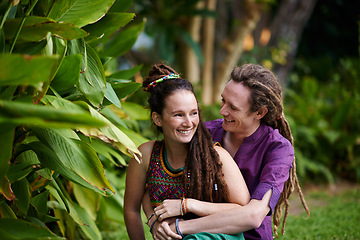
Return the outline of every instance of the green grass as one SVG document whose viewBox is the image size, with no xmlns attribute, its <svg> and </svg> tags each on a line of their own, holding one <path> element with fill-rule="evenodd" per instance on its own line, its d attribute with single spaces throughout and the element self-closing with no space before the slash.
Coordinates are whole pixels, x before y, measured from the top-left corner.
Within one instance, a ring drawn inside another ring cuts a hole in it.
<svg viewBox="0 0 360 240">
<path fill-rule="evenodd" d="M 287 220 L 284 236 L 279 234 L 278 240 L 298 239 L 344 239 L 351 240 L 360 239 L 360 188 L 354 188 L 356 189 L 347 190 L 338 195 L 334 195 L 330 194 L 325 191 L 313 192 L 306 196 L 311 212 L 310 218 L 307 219 L 307 216 L 305 212 L 299 215 L 290 214 Z"/>
</svg>

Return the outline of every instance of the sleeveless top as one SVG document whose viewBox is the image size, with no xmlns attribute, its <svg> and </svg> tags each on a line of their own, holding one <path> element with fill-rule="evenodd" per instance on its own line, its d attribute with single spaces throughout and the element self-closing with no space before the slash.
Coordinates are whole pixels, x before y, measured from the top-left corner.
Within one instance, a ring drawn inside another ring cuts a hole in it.
<svg viewBox="0 0 360 240">
<path fill-rule="evenodd" d="M 146 182 L 150 197 L 150 201 L 153 208 L 158 206 L 166 199 L 180 199 L 184 197 L 185 193 L 185 189 L 183 179 L 183 168 L 173 169 L 168 162 L 167 159 L 164 147 L 164 141 L 155 141 L 152 152 L 149 165 L 146 176 Z"/>
</svg>

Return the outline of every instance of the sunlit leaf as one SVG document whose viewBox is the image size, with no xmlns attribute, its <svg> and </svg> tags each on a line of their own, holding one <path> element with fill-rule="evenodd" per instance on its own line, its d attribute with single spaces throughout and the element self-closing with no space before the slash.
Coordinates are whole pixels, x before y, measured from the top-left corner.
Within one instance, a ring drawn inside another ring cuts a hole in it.
<svg viewBox="0 0 360 240">
<path fill-rule="evenodd" d="M 115 1 L 111 8 L 110 7 L 109 13 L 118 12 L 125 12 L 131 7 L 133 0 L 122 0 L 120 1 Z"/>
<path fill-rule="evenodd" d="M 108 100 L 112 103 L 119 108 L 121 108 L 121 104 L 119 99 L 115 92 L 110 83 L 107 83 L 106 85 L 105 98 Z"/>
<path fill-rule="evenodd" d="M 0 65 L 2 70 L 0 72 L 0 86 L 9 85 L 31 85 L 41 90 L 42 83 L 48 81 L 52 78 L 52 74 L 57 66 L 58 61 L 56 56 L 32 56 L 16 54 L 0 54 Z M 18 70 L 21 69 L 21 71 Z"/>
<path fill-rule="evenodd" d="M 98 129 L 79 129 L 84 135 L 97 137 L 106 142 L 114 144 L 120 151 L 129 156 L 133 157 L 139 161 L 141 161 L 141 154 L 132 140 L 117 127 L 108 120 L 102 115 L 90 107 L 89 109 L 93 117 L 97 118 L 108 123 L 106 127 L 102 127 Z"/>
<path fill-rule="evenodd" d="M 93 23 L 100 19 L 108 10 L 111 7 L 115 0 L 90 0 L 92 1 L 84 0 L 69 0 L 65 1 L 54 1 L 53 5 L 50 11 L 48 16 L 56 21 L 60 22 L 64 22 L 71 23 L 78 27 L 82 27 L 88 24 Z"/>
<path fill-rule="evenodd" d="M 93 148 L 88 144 L 79 140 L 74 139 L 70 139 L 63 136 L 60 131 L 52 129 L 38 128 L 32 128 L 33 131 L 40 141 L 49 146 L 56 154 L 61 162 L 70 170 L 98 189 L 102 194 L 111 195 L 114 191 L 114 190 L 106 178 L 104 174 L 104 169 Z"/>
<path fill-rule="evenodd" d="M 44 106 L 27 103 L 10 101 L 6 101 L 0 100 L 0 123 L 6 123 L 27 125 L 48 126 L 46 127 L 52 126 L 60 128 L 61 127 L 67 127 L 65 128 L 80 126 L 90 126 L 95 127 L 104 125 L 104 123 L 92 117 L 85 111 L 81 109 L 73 109 L 69 110 L 63 109 L 56 109 L 52 107 L 48 106 Z"/>
<path fill-rule="evenodd" d="M 19 40 L 35 42 L 45 39 L 47 34 L 50 33 L 54 36 L 68 40 L 81 38 L 87 36 L 87 33 L 83 30 L 70 24 L 66 23 L 58 23 L 48 18 L 35 16 L 31 16 L 26 18 L 26 20 L 22 28 L 18 38 Z M 17 18 L 15 19 L 10 19 L 6 21 L 4 27 L 6 39 L 13 39 L 19 26 L 22 19 Z"/>
<path fill-rule="evenodd" d="M 82 208 L 85 209 L 88 214 L 91 218 L 92 220 L 96 220 L 97 212 L 100 202 L 100 195 L 95 192 L 88 189 L 75 184 L 74 186 L 73 184 L 74 195 L 77 201 Z"/>
<path fill-rule="evenodd" d="M 131 119 L 142 120 L 149 120 L 150 116 L 150 113 L 148 109 L 146 109 L 142 106 L 136 103 L 124 101 L 122 101 L 123 110 Z"/>
</svg>

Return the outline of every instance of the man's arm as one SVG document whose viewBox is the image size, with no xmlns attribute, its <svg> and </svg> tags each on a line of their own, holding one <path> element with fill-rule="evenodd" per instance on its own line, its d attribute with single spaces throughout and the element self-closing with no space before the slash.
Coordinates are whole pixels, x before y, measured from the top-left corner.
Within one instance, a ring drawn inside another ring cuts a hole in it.
<svg viewBox="0 0 360 240">
<path fill-rule="evenodd" d="M 178 225 L 179 228 L 184 235 L 192 234 L 200 232 L 235 234 L 241 232 L 247 231 L 251 229 L 258 228 L 270 210 L 269 203 L 272 194 L 272 190 L 269 190 L 264 196 L 261 200 L 252 199 L 247 205 L 243 206 L 238 206 L 229 210 L 224 211 L 200 218 L 184 221 L 180 221 Z M 175 229 L 173 225 L 170 229 Z"/>
</svg>

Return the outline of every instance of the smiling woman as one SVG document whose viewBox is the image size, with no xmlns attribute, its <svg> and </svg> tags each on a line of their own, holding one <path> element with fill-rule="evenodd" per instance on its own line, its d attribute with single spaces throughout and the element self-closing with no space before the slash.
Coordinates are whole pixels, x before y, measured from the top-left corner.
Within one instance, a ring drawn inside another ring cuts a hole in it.
<svg viewBox="0 0 360 240">
<path fill-rule="evenodd" d="M 139 164 L 133 158 L 130 162 L 127 173 L 124 206 L 125 221 L 130 239 L 145 239 L 142 224 L 140 210 L 142 206 L 148 218 L 147 222 L 154 239 L 165 239 L 167 235 L 180 240 L 183 236 L 178 224 L 183 219 L 189 219 L 204 216 L 245 204 L 249 201 L 249 194 L 244 180 L 240 171 L 231 157 L 225 150 L 213 144 L 211 136 L 201 119 L 196 98 L 191 83 L 187 80 L 182 78 L 170 67 L 161 64 L 154 65 L 142 86 L 150 93 L 149 102 L 152 119 L 158 130 L 162 132 L 164 139 L 146 142 L 139 147 L 144 160 Z M 241 233 L 234 235 L 228 235 L 220 234 L 227 239 L 243 239 L 243 235 Z M 209 234 L 210 239 L 216 239 L 216 234 Z M 231 181 L 234 177 L 237 181 Z"/>
</svg>

